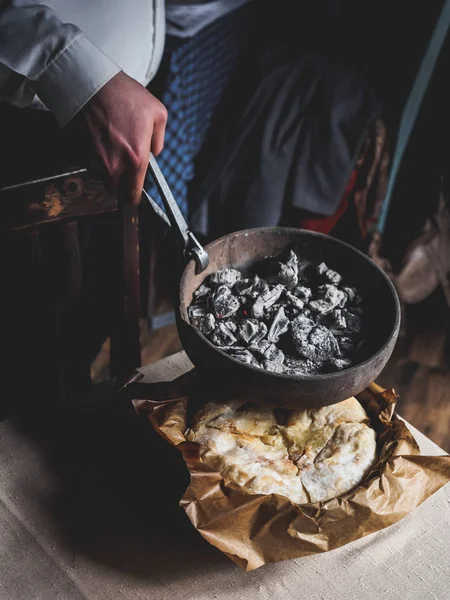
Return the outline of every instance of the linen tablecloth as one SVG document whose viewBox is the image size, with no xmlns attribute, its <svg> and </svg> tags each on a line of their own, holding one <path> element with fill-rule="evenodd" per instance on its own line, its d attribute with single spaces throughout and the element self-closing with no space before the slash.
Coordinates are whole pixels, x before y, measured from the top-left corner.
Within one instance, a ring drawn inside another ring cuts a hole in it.
<svg viewBox="0 0 450 600">
<path fill-rule="evenodd" d="M 0 600 L 254 600 L 398 600 L 448 600 L 450 593 L 450 485 L 445 486 L 405 519 L 387 529 L 328 553 L 265 566 L 247 574 L 200 537 L 177 504 L 188 482 L 183 462 L 178 452 L 153 432 L 149 424 L 113 406 L 111 410 L 89 411 L 68 411 L 43 428 L 12 419 L 0 423 Z M 142 369 L 146 381 L 164 381 L 173 379 L 191 367 L 185 353 L 178 354 Z M 427 438 L 409 425 L 424 454 L 436 455 L 445 453 Z"/>
</svg>

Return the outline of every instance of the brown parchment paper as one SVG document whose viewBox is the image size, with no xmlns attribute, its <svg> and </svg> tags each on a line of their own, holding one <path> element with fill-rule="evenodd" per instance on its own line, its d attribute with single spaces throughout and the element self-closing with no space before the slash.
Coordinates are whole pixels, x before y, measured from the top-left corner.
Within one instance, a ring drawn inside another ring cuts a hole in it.
<svg viewBox="0 0 450 600">
<path fill-rule="evenodd" d="M 191 477 L 189 485 L 180 502 L 193 525 L 208 542 L 219 549 L 247 572 L 269 563 L 329 551 L 393 524 L 404 517 L 450 480 L 450 456 L 423 456 L 411 433 L 395 412 L 397 397 L 393 390 L 385 390 L 373 383 L 357 397 L 368 413 L 378 438 L 378 461 L 364 483 L 348 493 L 328 501 L 302 505 L 296 505 L 279 495 L 248 495 L 227 485 L 219 473 L 215 472 L 200 460 L 197 443 L 187 442 L 184 434 L 189 424 L 190 407 L 196 404 L 192 373 L 152 392 L 152 384 L 143 384 L 146 400 L 133 400 L 137 412 L 148 416 L 155 430 L 182 453 Z"/>
</svg>

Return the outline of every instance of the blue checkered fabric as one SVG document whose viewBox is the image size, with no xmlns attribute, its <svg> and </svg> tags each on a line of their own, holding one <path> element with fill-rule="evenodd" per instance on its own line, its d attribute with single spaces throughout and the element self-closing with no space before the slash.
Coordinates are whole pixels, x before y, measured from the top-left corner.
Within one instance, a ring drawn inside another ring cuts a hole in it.
<svg viewBox="0 0 450 600">
<path fill-rule="evenodd" d="M 177 47 L 169 56 L 169 68 L 164 92 L 161 99 L 168 111 L 168 120 L 163 151 L 158 157 L 158 163 L 185 218 L 188 218 L 188 186 L 194 175 L 194 162 L 205 138 L 215 110 L 224 92 L 237 60 L 239 48 L 237 41 L 239 30 L 236 23 L 240 16 L 241 8 L 234 13 L 220 19 Z M 145 189 L 159 205 L 163 206 L 151 176 L 147 176 Z"/>
</svg>

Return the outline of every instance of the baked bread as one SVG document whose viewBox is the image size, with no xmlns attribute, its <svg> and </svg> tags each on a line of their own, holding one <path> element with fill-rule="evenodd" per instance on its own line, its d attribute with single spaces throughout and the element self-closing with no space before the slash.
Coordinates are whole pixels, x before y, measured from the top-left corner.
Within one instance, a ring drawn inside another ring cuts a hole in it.
<svg viewBox="0 0 450 600">
<path fill-rule="evenodd" d="M 248 493 L 269 494 L 274 493 L 284 496 L 296 504 L 328 500 L 344 493 L 358 485 L 368 473 L 376 457 L 376 438 L 366 413 L 360 403 L 354 397 L 339 403 L 316 410 L 284 411 L 234 400 L 226 404 L 208 403 L 194 417 L 191 428 L 186 432 L 187 440 L 199 443 L 201 460 L 219 472 L 227 484 L 233 484 Z"/>
</svg>

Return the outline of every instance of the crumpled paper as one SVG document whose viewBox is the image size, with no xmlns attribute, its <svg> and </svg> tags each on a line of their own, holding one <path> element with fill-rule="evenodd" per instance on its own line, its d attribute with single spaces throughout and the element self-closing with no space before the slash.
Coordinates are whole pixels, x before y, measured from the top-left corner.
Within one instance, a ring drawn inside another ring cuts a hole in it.
<svg viewBox="0 0 450 600">
<path fill-rule="evenodd" d="M 246 571 L 250 571 L 269 563 L 329 551 L 387 527 L 403 518 L 450 480 L 450 456 L 422 456 L 413 435 L 395 412 L 397 396 L 393 390 L 385 390 L 374 383 L 357 397 L 367 412 L 378 438 L 378 460 L 365 482 L 346 494 L 325 502 L 296 505 L 280 495 L 250 495 L 226 485 L 222 477 L 199 459 L 198 444 L 186 440 L 185 435 L 190 416 L 206 398 L 199 400 L 195 383 L 195 372 L 190 372 L 169 384 L 142 384 L 143 393 L 133 402 L 138 413 L 147 416 L 156 431 L 180 450 L 190 473 L 191 481 L 180 502 L 193 525 L 203 537 Z M 209 395 L 205 400 L 214 400 L 213 394 Z"/>
</svg>

